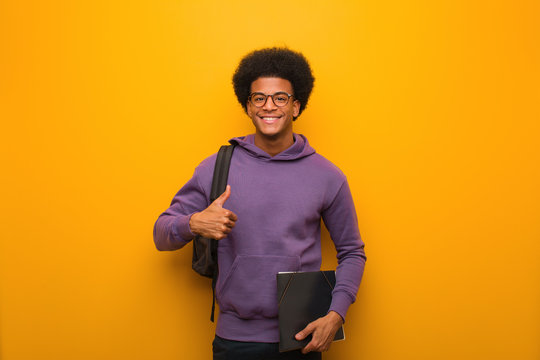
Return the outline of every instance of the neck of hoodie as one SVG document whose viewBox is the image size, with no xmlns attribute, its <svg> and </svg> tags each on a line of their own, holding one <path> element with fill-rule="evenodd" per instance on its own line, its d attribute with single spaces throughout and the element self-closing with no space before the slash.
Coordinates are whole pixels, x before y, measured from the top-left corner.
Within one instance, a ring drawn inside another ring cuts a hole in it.
<svg viewBox="0 0 540 360">
<path fill-rule="evenodd" d="M 289 148 L 294 144 L 295 140 L 292 131 L 289 136 L 277 138 L 270 138 L 262 136 L 255 132 L 254 139 L 254 145 L 264 151 L 272 157 L 280 153 Z"/>
<path fill-rule="evenodd" d="M 290 147 L 276 155 L 272 156 L 255 145 L 255 135 L 253 134 L 241 137 L 237 137 L 229 140 L 230 143 L 234 143 L 243 148 L 250 156 L 267 161 L 285 161 L 296 160 L 315 154 L 315 150 L 310 146 L 304 135 L 293 133 L 294 140 Z"/>
</svg>

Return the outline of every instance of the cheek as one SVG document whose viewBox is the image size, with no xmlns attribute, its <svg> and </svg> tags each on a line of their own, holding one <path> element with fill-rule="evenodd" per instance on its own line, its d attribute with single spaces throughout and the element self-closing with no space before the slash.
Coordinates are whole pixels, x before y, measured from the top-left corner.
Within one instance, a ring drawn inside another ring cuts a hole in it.
<svg viewBox="0 0 540 360">
<path fill-rule="evenodd" d="M 252 109 L 248 108 L 247 111 L 248 116 L 253 123 L 254 120 L 254 113 Z"/>
<path fill-rule="evenodd" d="M 247 113 L 249 117 L 253 117 L 254 112 L 250 105 L 248 104 L 246 108 L 247 109 Z"/>
</svg>

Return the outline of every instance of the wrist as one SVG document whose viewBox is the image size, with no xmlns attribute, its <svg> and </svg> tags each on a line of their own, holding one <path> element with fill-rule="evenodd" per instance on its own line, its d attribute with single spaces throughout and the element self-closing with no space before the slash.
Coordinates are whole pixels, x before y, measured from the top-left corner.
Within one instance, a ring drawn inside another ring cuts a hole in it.
<svg viewBox="0 0 540 360">
<path fill-rule="evenodd" d="M 190 217 L 188 224 L 190 232 L 195 236 L 199 235 L 199 233 L 197 229 L 197 219 L 196 219 L 199 214 L 199 212 L 195 212 L 197 213 L 193 213 Z"/>
<path fill-rule="evenodd" d="M 332 310 L 328 312 L 327 316 L 328 316 L 334 321 L 341 326 L 344 322 L 344 320 L 340 314 Z"/>
</svg>

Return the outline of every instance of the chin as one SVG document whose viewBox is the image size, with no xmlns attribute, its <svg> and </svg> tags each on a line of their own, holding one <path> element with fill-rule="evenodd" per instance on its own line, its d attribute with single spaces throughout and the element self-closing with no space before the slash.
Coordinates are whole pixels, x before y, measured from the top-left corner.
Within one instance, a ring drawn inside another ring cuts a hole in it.
<svg viewBox="0 0 540 360">
<path fill-rule="evenodd" d="M 275 138 L 279 137 L 280 133 L 278 132 L 258 132 L 263 136 L 269 138 Z"/>
<path fill-rule="evenodd" d="M 256 126 L 256 129 L 258 133 L 266 136 L 273 136 L 278 135 L 281 131 L 282 130 L 270 127 L 269 127 L 265 124 L 262 126 Z"/>
</svg>

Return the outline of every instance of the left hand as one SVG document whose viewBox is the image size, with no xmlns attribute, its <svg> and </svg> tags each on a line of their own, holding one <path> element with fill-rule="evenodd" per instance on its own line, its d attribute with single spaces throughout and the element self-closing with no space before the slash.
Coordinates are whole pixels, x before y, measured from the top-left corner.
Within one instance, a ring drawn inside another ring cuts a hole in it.
<svg viewBox="0 0 540 360">
<path fill-rule="evenodd" d="M 303 355 L 309 353 L 307 352 L 315 351 L 319 352 L 328 351 L 337 331 L 343 323 L 342 317 L 337 313 L 331 310 L 327 315 L 316 320 L 310 323 L 301 331 L 295 335 L 296 340 L 303 340 L 310 334 L 312 334 L 312 339 L 302 350 Z"/>
</svg>

